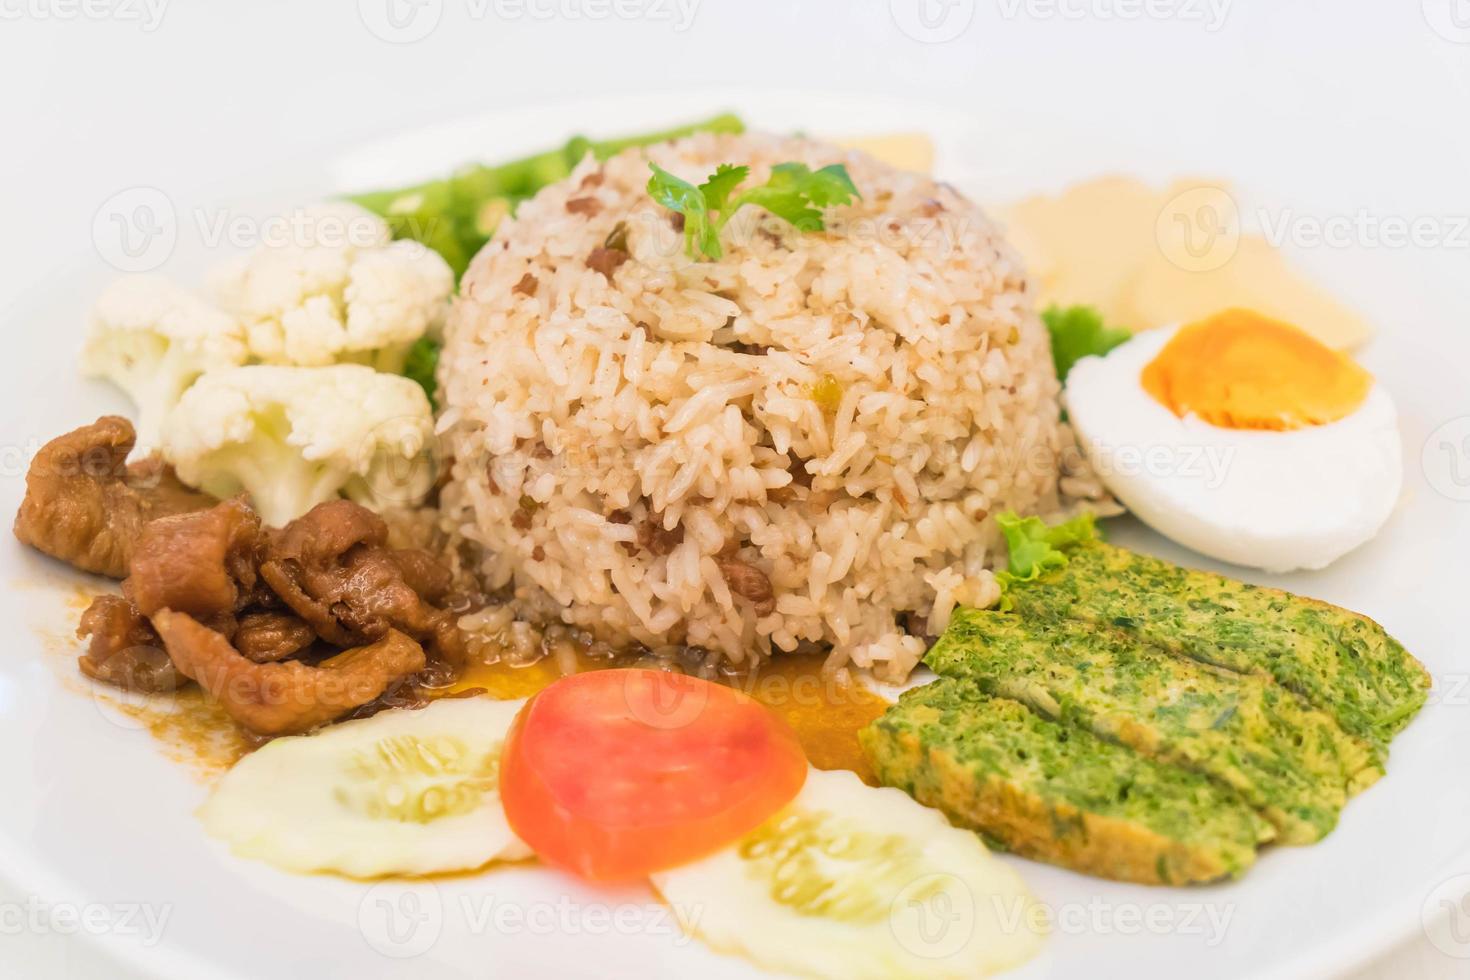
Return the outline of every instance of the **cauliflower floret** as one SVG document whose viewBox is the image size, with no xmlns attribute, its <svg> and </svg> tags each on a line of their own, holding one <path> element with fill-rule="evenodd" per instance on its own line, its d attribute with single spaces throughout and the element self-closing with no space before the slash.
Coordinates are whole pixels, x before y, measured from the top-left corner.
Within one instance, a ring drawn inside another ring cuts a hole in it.
<svg viewBox="0 0 1470 980">
<path fill-rule="evenodd" d="M 336 203 L 297 210 L 282 218 L 283 240 L 269 242 L 250 254 L 216 269 L 211 284 L 219 303 L 245 321 L 251 356 L 263 363 L 304 366 L 357 363 L 393 373 L 401 371 L 409 348 L 425 334 L 439 331 L 446 316 L 454 275 L 440 255 L 409 239 L 393 243 L 388 225 L 377 216 L 352 204 Z"/>
<path fill-rule="evenodd" d="M 87 339 L 80 359 L 86 375 L 108 379 L 126 392 L 138 408 L 136 458 L 159 447 L 164 421 L 186 391 L 203 373 L 245 364 L 248 356 L 245 332 L 239 321 L 163 277 L 142 275 L 119 279 L 101 294 L 91 313 Z"/>
<path fill-rule="evenodd" d="M 187 392 L 164 426 L 163 453 L 183 481 L 222 499 L 245 490 L 268 525 L 282 526 L 318 504 L 343 494 L 373 509 L 417 506 L 429 492 L 436 478 L 432 409 L 421 387 L 412 381 L 356 365 L 304 368 L 256 365 L 206 374 Z"/>
</svg>

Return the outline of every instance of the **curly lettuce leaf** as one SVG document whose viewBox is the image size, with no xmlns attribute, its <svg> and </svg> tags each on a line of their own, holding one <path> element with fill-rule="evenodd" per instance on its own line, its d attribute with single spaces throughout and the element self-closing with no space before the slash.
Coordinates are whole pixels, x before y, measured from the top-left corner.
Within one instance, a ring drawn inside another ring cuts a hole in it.
<svg viewBox="0 0 1470 980">
<path fill-rule="evenodd" d="M 996 520 L 1006 540 L 1009 554 L 1007 569 L 995 575 L 1002 588 L 1001 610 L 1010 610 L 1014 606 L 1008 594 L 1015 585 L 1036 580 L 1046 572 L 1064 567 L 1069 561 L 1064 549 L 1095 540 L 1099 537 L 1093 514 L 1083 514 L 1056 525 L 1048 525 L 1038 517 L 1021 518 L 1012 511 L 997 515 Z"/>
<path fill-rule="evenodd" d="M 1094 307 L 1079 305 L 1067 307 L 1051 306 L 1040 315 L 1051 336 L 1052 353 L 1058 379 L 1064 381 L 1072 368 L 1082 357 L 1105 354 L 1132 337 L 1130 330 L 1107 326 L 1101 314 Z"/>
</svg>

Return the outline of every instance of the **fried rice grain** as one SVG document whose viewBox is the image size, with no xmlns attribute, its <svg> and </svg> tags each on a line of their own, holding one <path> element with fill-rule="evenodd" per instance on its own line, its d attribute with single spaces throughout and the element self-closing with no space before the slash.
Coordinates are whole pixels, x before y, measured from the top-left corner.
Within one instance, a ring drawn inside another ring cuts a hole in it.
<svg viewBox="0 0 1470 980">
<path fill-rule="evenodd" d="M 829 665 L 852 663 L 892 679 L 907 675 L 957 602 L 988 604 L 999 594 L 991 570 L 998 548 L 997 512 L 1060 513 L 1101 490 L 1065 458 L 1074 443 L 1060 416 L 1049 346 L 1016 256 L 981 210 L 948 185 L 818 142 L 761 135 L 705 135 L 582 163 L 569 178 L 524 203 L 471 264 L 449 324 L 441 364 L 442 430 L 455 465 L 440 500 L 452 533 L 482 546 L 488 587 L 511 589 L 517 617 L 563 623 L 612 643 L 705 648 L 735 665 L 797 649 L 830 651 Z M 781 161 L 846 165 L 862 199 L 828 212 L 824 231 L 804 233 L 756 207 L 742 209 L 724 232 L 722 260 L 692 260 L 670 214 L 647 196 L 648 160 L 696 184 L 722 163 L 747 164 L 758 183 Z"/>
</svg>

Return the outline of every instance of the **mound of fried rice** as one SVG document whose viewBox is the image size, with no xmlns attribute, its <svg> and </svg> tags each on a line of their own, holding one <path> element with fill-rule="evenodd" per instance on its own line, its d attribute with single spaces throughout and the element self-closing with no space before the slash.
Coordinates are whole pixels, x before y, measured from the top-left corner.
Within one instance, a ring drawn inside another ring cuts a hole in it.
<svg viewBox="0 0 1470 980">
<path fill-rule="evenodd" d="M 517 619 L 564 624 L 611 644 L 695 648 L 732 665 L 793 651 L 825 651 L 832 667 L 852 663 L 891 679 L 908 674 L 958 603 L 989 606 L 1000 593 L 991 569 L 1000 541 L 993 516 L 1001 512 L 1058 513 L 1102 492 L 1083 469 L 1059 413 L 1049 346 L 1015 255 L 980 209 L 946 185 L 819 142 L 748 134 L 698 137 L 582 163 L 570 177 L 524 204 L 471 264 L 447 330 L 440 372 L 443 434 L 455 464 L 440 501 L 453 532 L 482 547 L 488 586 L 508 590 Z M 828 212 L 824 231 L 804 233 L 754 206 L 742 209 L 723 234 L 724 258 L 695 261 L 686 254 L 678 219 L 646 194 L 650 160 L 696 184 L 722 163 L 748 164 L 757 183 L 779 162 L 845 163 L 862 199 Z"/>
</svg>

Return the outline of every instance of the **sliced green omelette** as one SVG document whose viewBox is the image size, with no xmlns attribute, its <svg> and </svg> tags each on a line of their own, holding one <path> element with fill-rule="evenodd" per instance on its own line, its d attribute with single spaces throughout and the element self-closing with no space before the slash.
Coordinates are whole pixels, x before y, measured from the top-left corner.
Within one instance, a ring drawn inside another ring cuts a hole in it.
<svg viewBox="0 0 1470 980">
<path fill-rule="evenodd" d="M 1159 763 L 1082 730 L 1051 721 L 1012 700 L 988 697 L 974 681 L 944 678 L 904 694 L 895 707 L 860 733 L 861 741 L 881 780 L 944 812 L 954 823 L 976 829 L 1011 852 L 1107 878 L 1151 884 L 1184 884 L 1239 876 L 1255 861 L 1256 846 L 1274 836 L 1274 829 L 1232 791 L 1192 771 Z"/>
<path fill-rule="evenodd" d="M 1017 613 L 1038 620 L 1075 619 L 1124 631 L 1138 640 L 1194 660 L 1233 671 L 1266 675 L 1333 716 L 1346 731 L 1384 746 L 1425 705 L 1431 682 L 1426 669 L 1372 619 L 1326 603 L 1236 581 L 1213 573 L 1188 569 L 1093 540 L 1067 549 L 1065 566 L 1011 587 L 1007 597 Z"/>
<path fill-rule="evenodd" d="M 1311 843 L 1330 833 L 1348 796 L 1373 782 L 1383 773 L 1377 749 L 1341 730 L 1329 716 L 1313 708 L 1269 678 L 1253 674 L 1235 674 L 1143 646 L 1127 635 L 1068 620 L 1042 621 L 1018 614 L 961 608 L 955 612 L 948 629 L 924 659 L 938 674 L 973 680 L 985 693 L 1017 700 L 1042 715 L 1082 729 L 1148 757 L 1205 775 L 1236 791 L 1276 827 L 1282 843 Z"/>
</svg>

